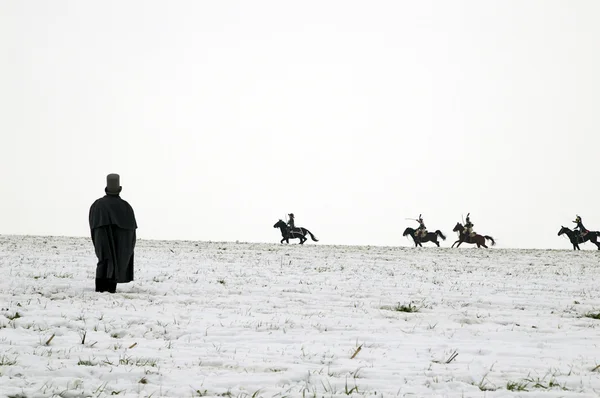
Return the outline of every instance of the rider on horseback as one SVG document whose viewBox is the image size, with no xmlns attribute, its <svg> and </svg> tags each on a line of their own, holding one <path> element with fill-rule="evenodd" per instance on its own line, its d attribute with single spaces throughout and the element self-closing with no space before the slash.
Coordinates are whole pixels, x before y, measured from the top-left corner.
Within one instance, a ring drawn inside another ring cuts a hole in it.
<svg viewBox="0 0 600 398">
<path fill-rule="evenodd" d="M 473 228 L 474 224 L 471 223 L 470 217 L 470 213 L 468 213 L 466 217 L 465 229 L 464 231 L 465 239 L 467 240 L 474 235 Z"/>
<path fill-rule="evenodd" d="M 416 221 L 419 223 L 419 226 L 416 231 L 416 234 L 415 234 L 417 238 L 423 238 L 427 236 L 427 230 L 422 217 L 421 213 Z"/>
<path fill-rule="evenodd" d="M 292 213 L 288 214 L 289 218 L 289 220 L 287 224 L 288 226 L 288 233 L 292 232 L 295 227 L 295 224 L 294 215 L 295 214 Z"/>
<path fill-rule="evenodd" d="M 589 231 L 583 226 L 581 217 L 578 215 L 576 215 L 576 219 L 573 222 L 577 224 L 575 229 L 573 230 L 576 232 L 582 237 L 586 235 Z"/>
</svg>

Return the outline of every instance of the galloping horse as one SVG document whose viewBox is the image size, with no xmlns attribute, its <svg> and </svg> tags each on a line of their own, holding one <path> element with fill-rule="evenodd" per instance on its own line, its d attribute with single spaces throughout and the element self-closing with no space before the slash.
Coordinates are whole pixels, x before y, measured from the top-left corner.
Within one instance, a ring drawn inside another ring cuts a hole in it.
<svg viewBox="0 0 600 398">
<path fill-rule="evenodd" d="M 290 231 L 287 225 L 284 221 L 280 219 L 273 227 L 276 228 L 280 228 L 283 239 L 279 242 L 282 243 L 285 241 L 289 244 L 289 239 L 293 239 L 297 238 L 300 239 L 300 245 L 307 241 L 306 234 L 309 234 L 313 241 L 318 242 L 314 235 L 307 229 L 302 227 L 297 227 Z"/>
<path fill-rule="evenodd" d="M 580 250 L 579 243 L 584 243 L 589 241 L 595 244 L 600 251 L 600 244 L 598 241 L 598 237 L 600 236 L 600 232 L 596 231 L 589 231 L 584 235 L 582 236 L 575 231 L 572 230 L 567 227 L 562 226 L 558 233 L 558 237 L 565 233 L 569 238 L 574 250 Z"/>
<path fill-rule="evenodd" d="M 439 248 L 440 245 L 437 239 L 438 235 L 444 241 L 446 238 L 441 231 L 437 230 L 434 232 L 428 232 L 425 237 L 415 237 L 415 229 L 409 227 L 404 230 L 403 236 L 410 235 L 415 243 L 415 247 L 419 246 L 423 247 L 421 243 L 430 242 L 435 243 Z"/>
<path fill-rule="evenodd" d="M 477 234 L 473 236 L 468 236 L 464 233 L 465 229 L 461 223 L 457 223 L 452 232 L 459 232 L 459 240 L 453 243 L 452 248 L 458 242 L 457 249 L 461 243 L 465 242 L 471 244 L 476 244 L 479 249 L 482 245 L 485 249 L 489 247 L 485 244 L 486 239 L 492 241 L 492 246 L 496 245 L 494 239 L 490 236 L 484 236 Z"/>
</svg>

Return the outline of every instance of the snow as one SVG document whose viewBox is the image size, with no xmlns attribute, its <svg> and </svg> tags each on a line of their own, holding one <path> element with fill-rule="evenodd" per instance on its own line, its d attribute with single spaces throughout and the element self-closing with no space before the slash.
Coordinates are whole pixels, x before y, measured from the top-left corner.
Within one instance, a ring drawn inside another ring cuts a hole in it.
<svg viewBox="0 0 600 398">
<path fill-rule="evenodd" d="M 135 282 L 118 285 L 116 294 L 94 292 L 95 258 L 89 238 L 0 236 L 0 395 L 10 397 L 84 397 L 88 396 L 153 397 L 233 396 L 238 397 L 404 396 L 409 397 L 596 397 L 600 391 L 598 321 L 583 315 L 600 312 L 597 272 L 600 253 L 593 251 L 568 251 L 376 247 L 239 243 L 160 241 L 137 241 Z M 418 312 L 395 311 L 397 305 L 415 306 Z"/>
</svg>

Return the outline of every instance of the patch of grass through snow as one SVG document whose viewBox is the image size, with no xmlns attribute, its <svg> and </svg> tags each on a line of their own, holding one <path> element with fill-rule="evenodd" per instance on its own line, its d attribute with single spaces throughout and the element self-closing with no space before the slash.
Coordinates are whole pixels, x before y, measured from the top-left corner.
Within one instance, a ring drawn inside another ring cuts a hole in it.
<svg viewBox="0 0 600 398">
<path fill-rule="evenodd" d="M 15 314 L 13 315 L 6 315 L 7 318 L 12 321 L 13 320 L 21 318 L 22 316 L 19 312 L 15 312 Z"/>
<path fill-rule="evenodd" d="M 156 367 L 158 363 L 158 359 L 150 358 L 135 358 L 124 356 L 119 359 L 119 364 L 122 365 L 128 365 L 141 366 L 141 367 L 145 366 Z"/>
<path fill-rule="evenodd" d="M 57 278 L 69 279 L 73 278 L 73 274 L 71 273 L 54 273 L 54 276 Z"/>
<path fill-rule="evenodd" d="M 507 382 L 506 389 L 510 391 L 529 391 L 529 389 L 542 389 L 547 390 L 556 388 L 565 391 L 569 391 L 565 384 L 561 385 L 556 379 L 552 378 L 546 382 L 545 378 L 535 378 L 529 377 L 515 382 L 511 381 Z"/>
<path fill-rule="evenodd" d="M 529 383 L 525 381 L 514 382 L 508 381 L 507 384 L 506 389 L 510 391 L 528 391 L 527 388 L 529 384 Z"/>
<path fill-rule="evenodd" d="M 98 365 L 94 362 L 90 360 L 85 360 L 79 359 L 77 365 L 82 366 L 95 366 Z"/>
<path fill-rule="evenodd" d="M 600 320 L 600 312 L 597 313 L 593 313 L 589 312 L 584 315 L 584 317 L 590 318 L 598 320 Z"/>
<path fill-rule="evenodd" d="M 17 359 L 16 355 L 13 359 L 9 358 L 7 355 L 3 355 L 1 356 L 0 357 L 0 366 L 12 366 L 16 364 L 17 363 Z"/>
<path fill-rule="evenodd" d="M 412 313 L 419 312 L 419 310 L 423 307 L 418 307 L 411 302 L 407 304 L 405 304 L 397 303 L 394 307 L 389 306 L 385 306 L 381 307 L 381 309 L 394 311 L 401 312 Z"/>
<path fill-rule="evenodd" d="M 476 386 L 481 390 L 479 391 L 495 391 L 497 388 L 494 386 L 490 385 L 490 383 L 487 379 L 485 375 L 477 385 L 474 381 L 472 384 Z"/>
</svg>

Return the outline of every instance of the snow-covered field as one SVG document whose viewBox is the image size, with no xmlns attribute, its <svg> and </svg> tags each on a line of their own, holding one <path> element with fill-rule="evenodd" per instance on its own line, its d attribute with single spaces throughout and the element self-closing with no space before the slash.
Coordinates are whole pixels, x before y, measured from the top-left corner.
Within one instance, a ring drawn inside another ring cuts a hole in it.
<svg viewBox="0 0 600 398">
<path fill-rule="evenodd" d="M 600 392 L 600 320 L 584 316 L 600 313 L 599 252 L 550 251 L 532 250 L 365 247 L 231 243 L 139 241 L 136 250 L 136 275 L 134 283 L 119 285 L 115 294 L 93 292 L 95 260 L 90 239 L 76 238 L 0 236 L 0 395 L 10 397 L 39 397 L 136 396 L 169 397 L 219 396 L 232 397 L 410 396 L 463 397 L 596 397 Z"/>
</svg>

